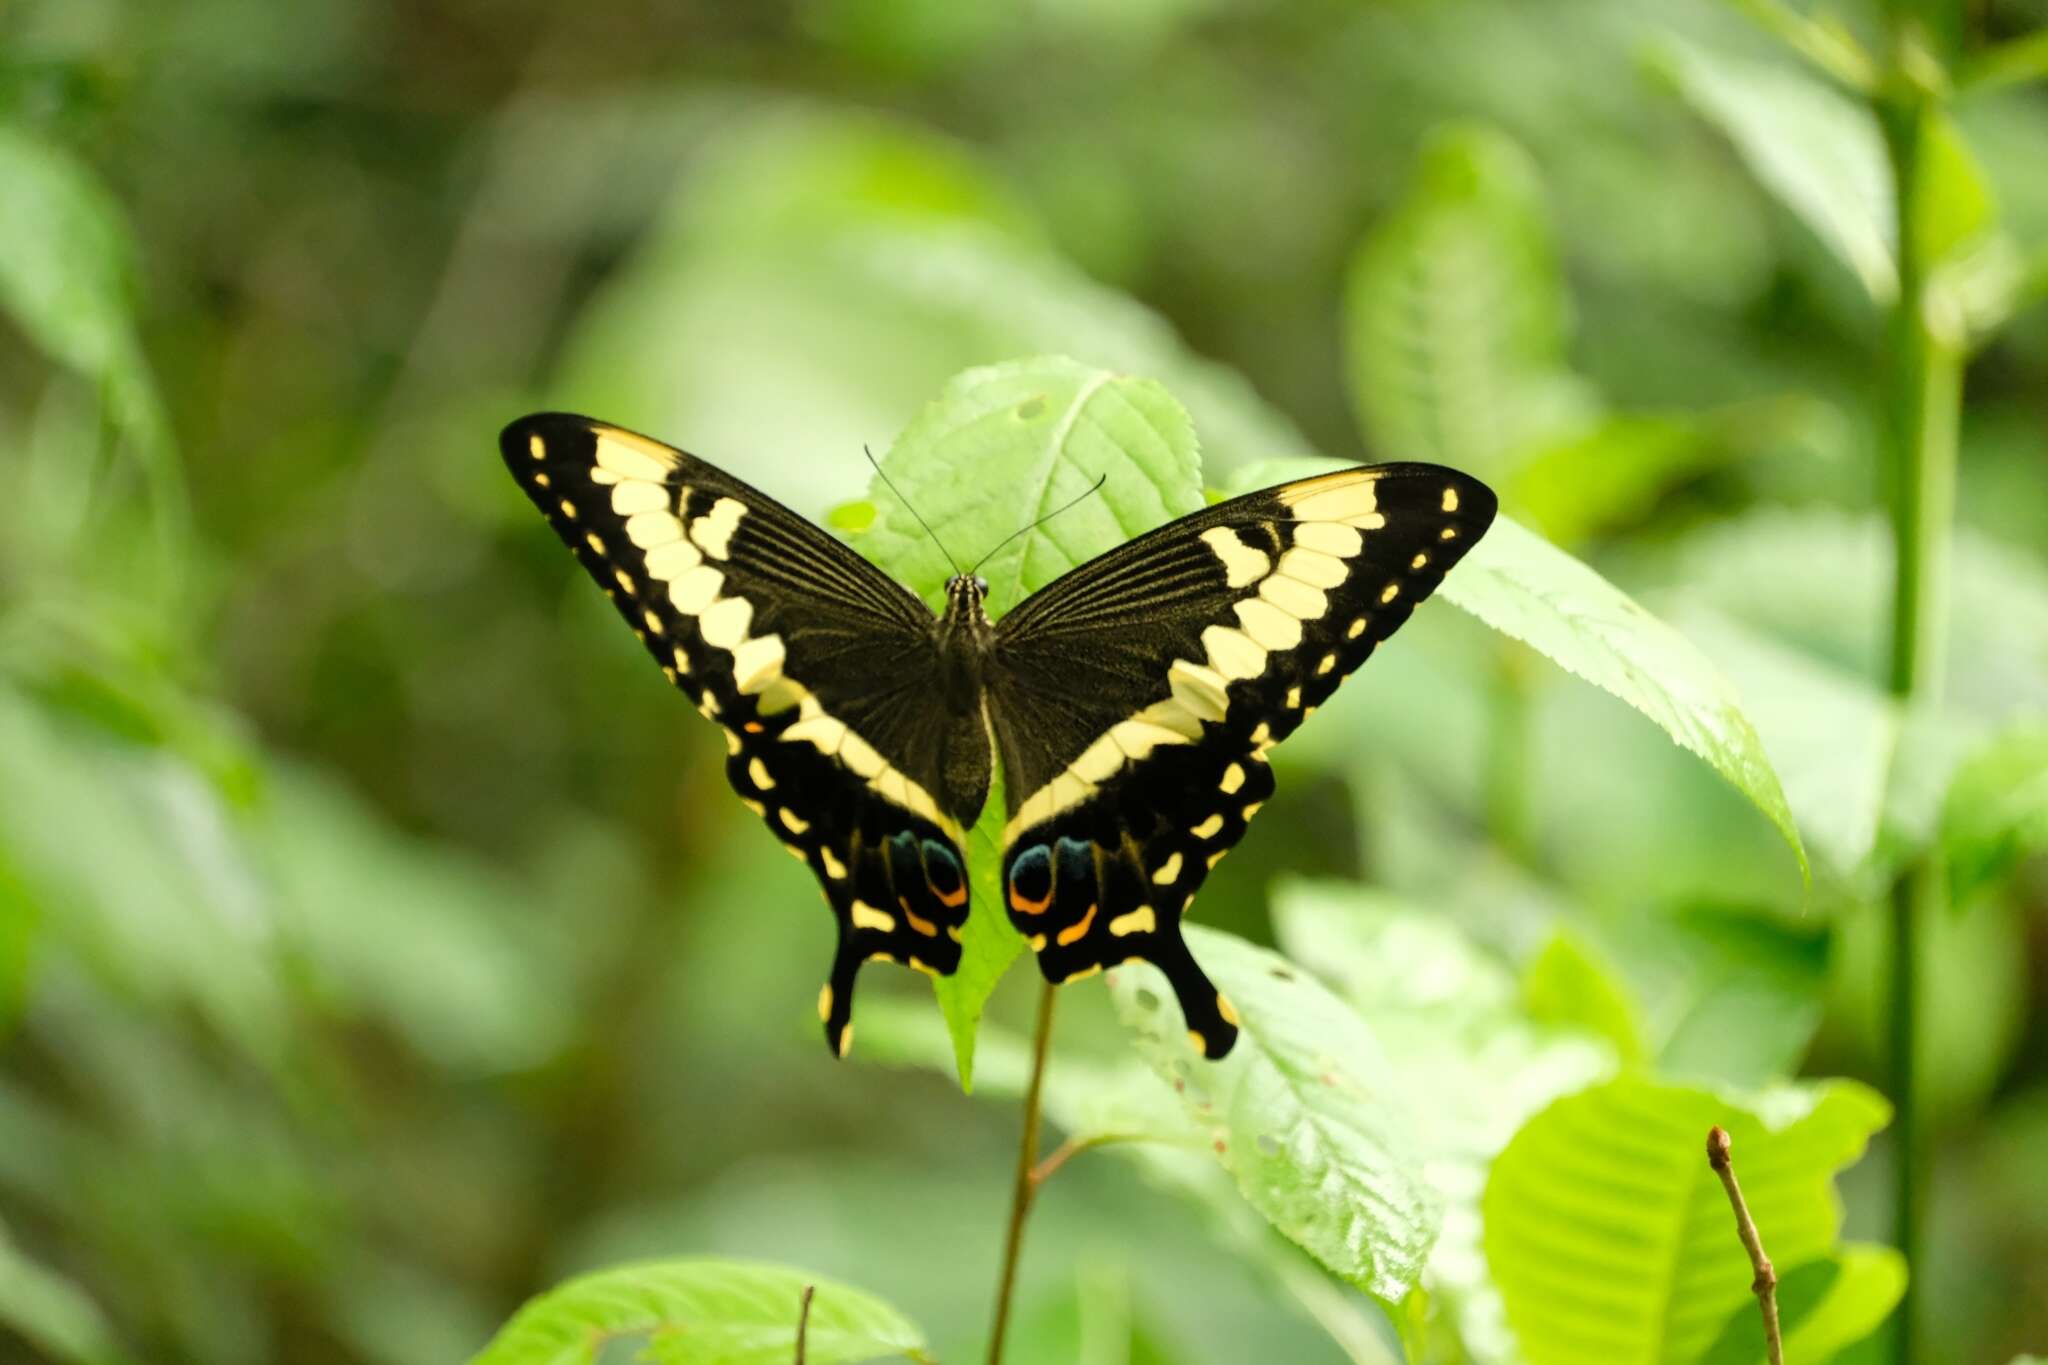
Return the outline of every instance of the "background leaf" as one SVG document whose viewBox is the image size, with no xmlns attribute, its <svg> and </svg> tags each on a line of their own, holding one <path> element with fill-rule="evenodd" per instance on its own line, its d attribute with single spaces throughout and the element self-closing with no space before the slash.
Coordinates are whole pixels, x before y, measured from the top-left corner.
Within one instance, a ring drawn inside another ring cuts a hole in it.
<svg viewBox="0 0 2048 1365">
<path fill-rule="evenodd" d="M 1777 1298 L 1785 1360 L 1822 1361 L 1871 1336 L 1895 1307 L 1905 1287 L 1907 1270 L 1902 1257 L 1889 1247 L 1850 1243 L 1837 1254 L 1807 1262 L 1780 1276 Z M 1755 1304 L 1736 1308 L 1712 1346 L 1700 1358 L 1701 1365 L 1766 1365 L 1762 1321 Z"/>
<path fill-rule="evenodd" d="M 1441 587 L 1441 595 L 1500 632 L 1523 641 L 1571 673 L 1613 694 L 1650 718 L 1683 747 L 1702 758 L 1746 796 L 1785 837 L 1805 873 L 1806 853 L 1777 777 L 1732 688 L 1695 647 L 1585 565 L 1503 515 Z"/>
<path fill-rule="evenodd" d="M 1360 246 L 1351 264 L 1345 300 L 1347 377 L 1360 424 L 1379 459 L 1434 460 L 1492 479 L 1537 434 L 1573 420 L 1585 403 L 1563 366 L 1565 325 L 1562 282 L 1533 167 L 1524 151 L 1497 131 L 1477 126 L 1440 130 L 1422 151 L 1415 183 L 1404 200 Z"/>
<path fill-rule="evenodd" d="M 1749 1296 L 1751 1267 L 1736 1235 L 1724 1191 L 1705 1159 L 1705 1133 L 1716 1123 L 1728 1130 L 1746 1201 L 1776 1265 L 1787 1272 L 1830 1252 L 1842 1217 L 1832 1186 L 1833 1172 L 1854 1159 L 1889 1112 L 1875 1093 L 1847 1082 L 1769 1092 L 1750 1100 L 1628 1077 L 1560 1101 L 1530 1121 L 1496 1161 L 1484 1198 L 1485 1252 L 1530 1365 L 1583 1361 L 1592 1354 L 1615 1365 L 1689 1365 L 1707 1348 L 1731 1313 Z"/>
<path fill-rule="evenodd" d="M 98 1306 L 78 1285 L 29 1259 L 11 1242 L 4 1227 L 0 1227 L 0 1326 L 59 1360 L 79 1365 L 117 1365 L 127 1358 L 116 1346 L 110 1326 Z"/>
<path fill-rule="evenodd" d="M 1279 956 L 1217 931 L 1186 926 L 1190 947 L 1242 1018 L 1242 1033 L 1229 1058 L 1207 1065 L 1191 1047 L 1164 980 L 1150 965 L 1127 965 L 1112 974 L 1111 990 L 1120 1016 L 1137 1034 L 1148 1061 L 1174 1088 L 1251 1205 L 1334 1273 L 1386 1300 L 1400 1300 L 1415 1283 L 1441 1222 L 1441 1205 L 1422 1179 L 1419 1151 L 1384 1057 L 1368 1029 L 1354 1012 Z"/>
<path fill-rule="evenodd" d="M 1690 44 L 1671 43 L 1665 48 L 1665 64 L 1688 103 L 1725 133 L 1756 176 L 1833 251 L 1878 302 L 1890 299 L 1897 289 L 1894 249 L 1897 228 L 1889 174 L 1878 127 L 1869 113 L 1798 66 L 1735 57 Z"/>
<path fill-rule="evenodd" d="M 890 1306 L 861 1291 L 781 1266 L 705 1259 L 683 1259 L 622 1266 L 579 1277 L 535 1299 L 514 1316 L 471 1365 L 573 1365 L 614 1359 L 608 1348 L 614 1341 L 640 1343 L 631 1358 L 655 1365 L 786 1365 L 793 1357 L 802 1287 L 815 1285 L 807 1338 L 808 1358 L 820 1365 L 850 1365 L 883 1357 L 927 1360 L 922 1334 Z"/>
</svg>

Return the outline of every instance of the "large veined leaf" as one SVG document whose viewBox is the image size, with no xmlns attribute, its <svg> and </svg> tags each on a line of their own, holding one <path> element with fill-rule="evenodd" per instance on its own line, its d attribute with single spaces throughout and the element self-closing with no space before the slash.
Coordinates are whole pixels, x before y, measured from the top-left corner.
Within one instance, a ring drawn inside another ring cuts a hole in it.
<svg viewBox="0 0 2048 1365">
<path fill-rule="evenodd" d="M 1805 1263 L 1781 1275 L 1776 1295 L 1786 1360 L 1822 1362 L 1873 1333 L 1889 1314 L 1904 1291 L 1908 1272 L 1903 1258 L 1895 1249 L 1880 1246 L 1848 1245 L 1837 1254 Z M 1699 1365 L 1767 1365 L 1760 1313 L 1753 1303 L 1736 1308 Z"/>
<path fill-rule="evenodd" d="M 1585 415 L 1588 401 L 1564 368 L 1564 284 L 1528 155 L 1503 135 L 1482 127 L 1461 127 L 1441 133 L 1424 149 L 1415 184 L 1405 199 L 1361 245 L 1350 267 L 1345 309 L 1348 375 L 1353 403 L 1373 448 L 1390 458 L 1429 459 L 1490 476 L 1534 436 Z"/>
<path fill-rule="evenodd" d="M 923 1334 L 894 1308 L 862 1291 L 778 1265 L 715 1259 L 681 1259 L 622 1266 L 578 1277 L 527 1303 L 470 1365 L 624 1365 L 785 1365 L 794 1358 L 801 1294 L 806 1285 L 815 1288 L 805 1337 L 808 1365 L 847 1365 L 880 1359 L 928 1360 Z M 609 1349 L 617 1343 L 634 1343 L 638 1348 L 624 1357 Z"/>
<path fill-rule="evenodd" d="M 1423 1177 L 1421 1154 L 1401 1100 L 1401 1089 L 1370 1030 L 1354 1010 L 1278 955 L 1216 930 L 1187 926 L 1189 945 L 1241 1017 L 1241 1035 L 1230 1056 L 1217 1063 L 1204 1062 L 1192 1047 L 1162 976 L 1150 965 L 1124 966 L 1110 975 L 1118 1015 L 1136 1032 L 1145 1056 L 1174 1089 L 1249 1203 L 1332 1272 L 1392 1303 L 1413 1289 L 1441 1222 L 1441 1204 Z"/>
<path fill-rule="evenodd" d="M 1764 814 L 1788 841 L 1805 875 L 1806 854 L 1779 780 L 1734 690 L 1695 646 L 1584 564 L 1507 517 L 1499 517 L 1487 535 L 1445 580 L 1439 594 L 1500 632 L 1523 641 L 1564 669 L 1616 696 L 1654 721 L 1676 742 L 1707 762 Z"/>
<path fill-rule="evenodd" d="M 871 526 L 850 538 L 864 555 L 938 607 L 953 567 L 945 552 L 961 557 L 960 569 L 994 550 L 981 572 L 990 582 L 989 609 L 994 617 L 1086 559 L 1202 505 L 1199 453 L 1189 416 L 1161 386 L 1056 356 L 973 369 L 956 377 L 906 428 L 881 464 L 890 484 L 877 477 L 869 495 L 877 513 Z M 933 985 L 953 1035 L 962 1082 L 971 1086 L 974 1030 L 991 990 L 1023 946 L 1003 913 L 999 880 L 1003 797 L 998 781 L 970 838 L 971 911 L 963 936 L 961 969 Z M 1003 545 L 1020 528 L 1077 498 L 1081 501 Z M 921 515 L 944 544 L 944 551 L 916 518 Z M 1084 497 L 1100 478 L 1100 492 Z"/>
<path fill-rule="evenodd" d="M 1326 982 L 1362 1015 L 1386 1053 L 1411 1110 L 1427 1160 L 1425 1176 L 1444 1201 L 1443 1229 L 1429 1255 L 1424 1283 L 1434 1308 L 1453 1321 L 1463 1352 L 1479 1365 L 1502 1365 L 1517 1358 L 1499 1297 L 1491 1284 L 1481 1247 L 1480 1199 L 1488 1166 L 1526 1119 L 1559 1097 L 1605 1079 L 1615 1068 L 1614 1050 L 1588 1034 L 1544 1027 L 1523 1010 L 1513 971 L 1443 915 L 1349 883 L 1287 882 L 1274 889 L 1275 931 L 1290 957 Z"/>
<path fill-rule="evenodd" d="M 1725 1193 L 1706 1160 L 1705 1136 L 1716 1123 L 1728 1130 L 1744 1195 L 1774 1263 L 1786 1274 L 1835 1250 L 1842 1214 L 1832 1183 L 1836 1171 L 1856 1158 L 1890 1111 L 1878 1095 L 1850 1081 L 1787 1087 L 1745 1099 L 1631 1076 L 1561 1100 L 1528 1122 L 1494 1164 L 1483 1201 L 1486 1256 L 1529 1365 L 1572 1365 L 1593 1358 L 1610 1365 L 1691 1365 L 1709 1348 L 1732 1313 L 1750 1297 L 1751 1266 L 1735 1232 Z"/>
</svg>

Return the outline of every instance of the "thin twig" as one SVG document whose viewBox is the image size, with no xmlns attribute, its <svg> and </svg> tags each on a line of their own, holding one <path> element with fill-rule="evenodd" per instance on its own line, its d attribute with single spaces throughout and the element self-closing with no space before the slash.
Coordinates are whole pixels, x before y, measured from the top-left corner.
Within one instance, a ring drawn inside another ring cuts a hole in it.
<svg viewBox="0 0 2048 1365">
<path fill-rule="evenodd" d="M 1784 1365 L 1779 1317 L 1776 1299 L 1777 1277 L 1773 1266 L 1763 1248 L 1758 1231 L 1748 1209 L 1732 1167 L 1732 1143 L 1728 1133 L 1720 1126 L 1710 1128 L 1707 1140 L 1708 1160 L 1723 1184 L 1735 1216 L 1738 1234 L 1754 1268 L 1752 1288 L 1758 1300 L 1763 1323 L 1768 1365 Z"/>
<path fill-rule="evenodd" d="M 1031 1180 L 1034 1188 L 1044 1183 L 1071 1158 L 1086 1150 L 1115 1143 L 1155 1140 L 1148 1134 L 1099 1133 L 1080 1137 L 1070 1137 L 1032 1169 Z"/>
<path fill-rule="evenodd" d="M 1001 1365 L 1025 1221 L 1032 1205 L 1037 1183 L 1034 1178 L 1039 1134 L 1042 1085 L 1049 1054 L 1056 986 L 1046 982 L 1042 989 L 1035 1026 L 1033 1059 L 1025 1101 L 1023 1130 L 989 1348 L 988 1365 Z"/>
<path fill-rule="evenodd" d="M 795 1346 L 794 1365 L 805 1365 L 807 1350 L 807 1331 L 809 1318 L 816 1286 L 806 1284 L 801 1291 Z"/>
</svg>

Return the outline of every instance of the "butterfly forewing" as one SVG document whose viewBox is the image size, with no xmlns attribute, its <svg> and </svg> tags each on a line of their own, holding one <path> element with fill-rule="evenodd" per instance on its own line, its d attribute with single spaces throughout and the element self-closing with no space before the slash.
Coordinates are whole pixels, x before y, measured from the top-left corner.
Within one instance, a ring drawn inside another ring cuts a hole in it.
<svg viewBox="0 0 2048 1365">
<path fill-rule="evenodd" d="M 1084 564 L 1019 605 L 1000 622 L 988 687 L 1009 802 L 1002 881 L 1011 920 L 1033 945 L 1047 980 L 1064 981 L 1134 958 L 1154 962 L 1167 974 L 1197 1045 L 1212 1058 L 1229 1050 L 1238 1031 L 1229 1006 L 1196 965 L 1181 939 L 1180 919 L 1211 868 L 1241 837 L 1274 785 L 1265 757 L 1398 627 L 1490 525 L 1497 502 L 1486 486 L 1457 472 L 1429 465 L 1382 465 L 1333 473 L 1233 499 L 1177 521 Z"/>
<path fill-rule="evenodd" d="M 501 451 L 511 472 L 683 693 L 726 732 L 729 780 L 743 801 L 817 875 L 838 923 L 838 948 L 818 1005 L 829 1045 L 842 1054 L 849 1041 L 854 974 L 876 955 L 942 974 L 954 970 L 969 902 L 961 830 L 977 812 L 949 808 L 944 765 L 947 720 L 931 703 L 939 673 L 932 615 L 916 598 L 816 527 L 732 476 L 663 443 L 580 417 L 545 413 L 516 421 L 501 435 Z"/>
</svg>

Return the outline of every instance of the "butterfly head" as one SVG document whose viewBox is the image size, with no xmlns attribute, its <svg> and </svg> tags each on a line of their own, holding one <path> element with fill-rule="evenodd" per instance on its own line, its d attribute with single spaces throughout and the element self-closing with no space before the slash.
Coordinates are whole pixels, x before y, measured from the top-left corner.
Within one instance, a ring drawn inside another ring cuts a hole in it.
<svg viewBox="0 0 2048 1365">
<path fill-rule="evenodd" d="M 986 579 L 975 573 L 961 573 L 948 579 L 946 618 L 956 624 L 972 622 L 987 625 L 988 621 L 984 604 L 989 591 L 989 585 Z"/>
</svg>

